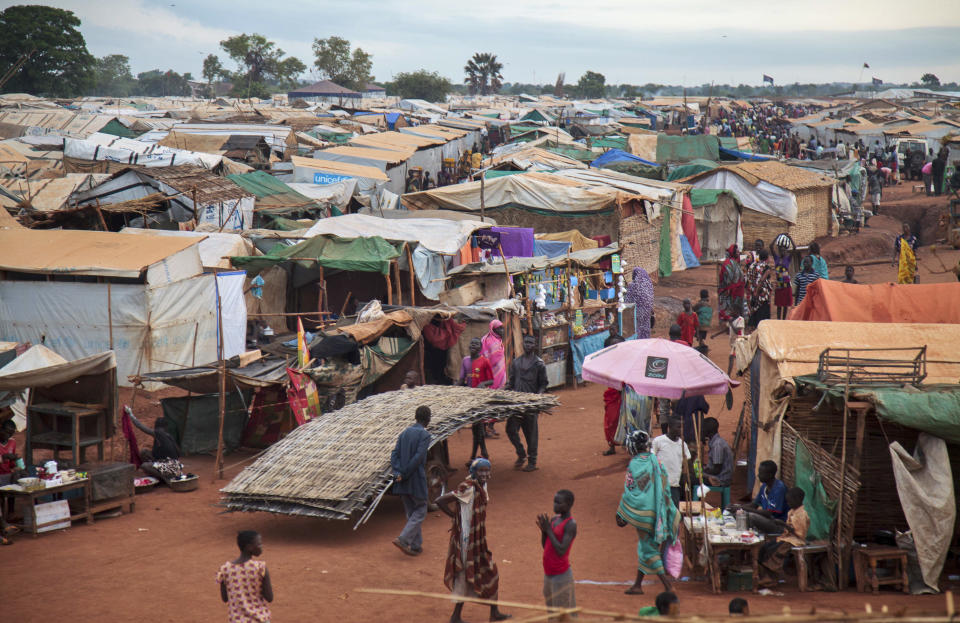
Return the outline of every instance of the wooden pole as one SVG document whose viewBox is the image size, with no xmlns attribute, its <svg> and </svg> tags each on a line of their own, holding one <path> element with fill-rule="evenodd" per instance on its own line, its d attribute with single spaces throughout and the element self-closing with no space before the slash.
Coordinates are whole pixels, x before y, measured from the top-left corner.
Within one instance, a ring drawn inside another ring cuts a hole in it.
<svg viewBox="0 0 960 623">
<path fill-rule="evenodd" d="M 322 314 L 326 305 L 326 289 L 324 275 L 324 270 L 322 265 L 318 265 L 319 274 L 318 285 L 318 304 L 317 308 L 318 314 L 322 315 Z"/>
<path fill-rule="evenodd" d="M 415 278 L 412 251 L 409 243 L 405 245 L 408 264 L 409 277 L 410 299 L 410 306 L 416 306 L 415 297 Z M 424 382 L 422 378 L 420 382 Z"/>
<path fill-rule="evenodd" d="M 480 187 L 481 213 L 480 218 L 481 222 L 485 222 L 485 172 L 481 170 L 481 175 L 480 180 L 481 184 Z"/>
<path fill-rule="evenodd" d="M 392 266 L 388 266 L 388 270 L 385 276 L 387 293 L 387 304 L 392 306 L 393 300 L 393 295 L 392 291 L 393 289 L 390 274 L 392 270 Z"/>
<path fill-rule="evenodd" d="M 400 274 L 399 263 L 397 259 L 392 262 L 395 277 L 396 303 L 398 305 L 403 305 L 402 298 L 401 281 Z"/>
<path fill-rule="evenodd" d="M 216 467 L 214 481 L 223 478 L 223 434 L 224 430 L 225 410 L 226 370 L 225 366 L 223 336 L 222 305 L 222 296 L 219 290 L 219 282 L 216 280 L 217 308 L 218 332 L 219 407 L 218 441 L 215 465 Z M 215 280 L 217 276 L 215 272 Z"/>
<path fill-rule="evenodd" d="M 508 267 L 506 259 L 500 242 L 498 239 L 498 248 L 503 265 L 508 285 L 508 291 L 512 296 L 513 292 L 513 288 L 512 277 Z"/>
<path fill-rule="evenodd" d="M 848 575 L 845 571 L 848 567 L 848 548 L 845 542 L 845 524 L 843 514 L 844 510 L 847 443 L 847 434 L 849 410 L 848 402 L 849 398 L 849 389 L 852 372 L 848 369 L 844 393 L 844 402 L 842 427 L 840 479 L 840 491 L 837 515 L 837 540 L 839 561 L 838 586 L 840 590 L 846 589 Z"/>
<path fill-rule="evenodd" d="M 112 297 L 111 284 L 108 280 L 107 285 L 107 302 L 108 320 L 109 342 L 109 347 L 112 352 L 114 348 L 112 321 Z M 110 457 L 111 463 L 114 459 L 114 445 L 111 440 L 110 447 Z M 115 419 L 116 415 L 115 413 L 111 417 Z"/>
</svg>

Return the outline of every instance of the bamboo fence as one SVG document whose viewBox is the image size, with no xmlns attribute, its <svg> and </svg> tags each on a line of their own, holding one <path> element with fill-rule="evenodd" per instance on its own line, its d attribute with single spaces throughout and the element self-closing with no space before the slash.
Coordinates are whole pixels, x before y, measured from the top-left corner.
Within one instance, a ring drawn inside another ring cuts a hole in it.
<svg viewBox="0 0 960 623">
<path fill-rule="evenodd" d="M 486 419 L 503 419 L 547 410 L 560 404 L 553 395 L 450 386 L 425 385 L 419 387 L 374 395 L 308 422 L 274 445 L 260 458 L 241 472 L 222 491 L 221 505 L 231 510 L 269 512 L 345 520 L 353 513 L 363 511 L 383 493 L 392 482 L 391 454 L 400 433 L 414 422 L 415 409 L 423 404 L 431 408 L 431 445 L 442 441 L 460 429 Z"/>
</svg>

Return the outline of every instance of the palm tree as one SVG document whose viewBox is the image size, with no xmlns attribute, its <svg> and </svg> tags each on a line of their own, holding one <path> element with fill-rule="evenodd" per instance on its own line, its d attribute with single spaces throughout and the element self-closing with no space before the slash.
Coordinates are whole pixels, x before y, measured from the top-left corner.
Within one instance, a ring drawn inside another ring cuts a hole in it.
<svg viewBox="0 0 960 623">
<path fill-rule="evenodd" d="M 464 83 L 468 85 L 469 93 L 474 94 L 478 93 L 485 95 L 498 92 L 502 86 L 502 74 L 503 64 L 498 61 L 495 54 L 477 52 L 470 58 L 464 68 L 465 76 Z"/>
</svg>

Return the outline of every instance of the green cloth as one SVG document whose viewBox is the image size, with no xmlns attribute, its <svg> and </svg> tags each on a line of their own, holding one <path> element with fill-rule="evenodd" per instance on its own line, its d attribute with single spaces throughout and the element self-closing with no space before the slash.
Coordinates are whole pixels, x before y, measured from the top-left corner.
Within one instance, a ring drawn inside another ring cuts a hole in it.
<svg viewBox="0 0 960 623">
<path fill-rule="evenodd" d="M 929 385 L 919 389 L 895 387 L 851 388 L 851 397 L 856 400 L 869 402 L 874 405 L 878 416 L 883 419 L 910 428 L 931 434 L 953 444 L 960 444 L 960 420 L 957 416 L 960 411 L 960 385 Z M 806 375 L 795 378 L 797 383 L 811 386 L 822 392 L 826 390 L 828 399 L 842 408 L 843 394 L 843 385 L 828 386 L 819 381 L 816 375 Z"/>
<path fill-rule="evenodd" d="M 664 180 L 666 173 L 666 167 L 653 167 L 634 162 L 617 162 L 604 165 L 602 168 L 612 170 L 617 172 L 644 178 L 658 180 Z"/>
<path fill-rule="evenodd" d="M 715 162 L 703 159 L 696 159 L 684 164 L 676 167 L 667 175 L 667 181 L 673 181 L 684 178 L 706 171 L 712 170 L 720 166 Z"/>
<path fill-rule="evenodd" d="M 627 476 L 617 513 L 622 520 L 638 530 L 638 570 L 645 574 L 662 574 L 666 572 L 660 555 L 660 547 L 667 542 L 672 542 L 676 539 L 679 516 L 677 509 L 672 500 L 666 472 L 654 454 L 648 451 L 641 452 L 632 458 L 628 466 Z"/>
<path fill-rule="evenodd" d="M 263 171 L 255 171 L 251 173 L 228 175 L 227 179 L 256 196 L 256 208 L 259 213 L 315 212 L 325 208 L 324 204 L 308 197 L 296 191 L 275 177 Z M 331 205 L 331 214 L 336 215 L 342 215 L 341 211 Z"/>
<path fill-rule="evenodd" d="M 626 152 L 628 148 L 627 142 L 629 140 L 625 137 L 613 136 L 606 136 L 596 139 L 591 139 L 590 143 L 592 147 L 608 148 L 619 149 Z"/>
<path fill-rule="evenodd" d="M 797 439 L 795 450 L 795 478 L 796 486 L 802 489 L 805 494 L 803 505 L 810 520 L 810 524 L 806 538 L 811 541 L 830 539 L 831 525 L 837 512 L 837 502 L 828 496 L 822 482 L 821 476 L 814 467 L 812 457 L 803 442 Z"/>
<path fill-rule="evenodd" d="M 493 179 L 509 175 L 517 174 L 526 173 L 526 171 L 518 170 L 502 170 L 488 169 L 484 175 L 484 179 Z"/>
<path fill-rule="evenodd" d="M 638 612 L 638 616 L 651 617 L 655 616 L 659 617 L 660 615 L 658 608 L 655 606 L 647 606 L 642 608 Z"/>
<path fill-rule="evenodd" d="M 377 381 L 384 374 L 394 367 L 410 350 L 415 343 L 407 337 L 388 338 L 382 336 L 375 344 L 362 347 L 361 362 L 364 372 L 362 387 L 366 387 Z"/>
<path fill-rule="evenodd" d="M 375 272 L 387 275 L 390 269 L 390 261 L 400 256 L 400 251 L 405 243 L 400 243 L 396 246 L 378 236 L 359 238 L 345 238 L 329 235 L 319 235 L 292 246 L 275 246 L 266 255 L 232 257 L 231 261 L 235 266 L 245 269 L 251 276 L 274 265 L 294 261 L 305 268 L 312 268 L 317 265 L 328 268 L 350 271 Z M 293 258 L 311 258 L 310 260 L 292 259 Z"/>
<path fill-rule="evenodd" d="M 113 135 L 118 137 L 129 138 L 136 138 L 140 133 L 134 131 L 124 125 L 114 118 L 98 131 L 101 133 Z"/>
<path fill-rule="evenodd" d="M 715 161 L 719 159 L 719 142 L 716 136 L 707 135 L 672 136 L 659 133 L 657 142 L 656 159 L 658 163 L 679 162 L 689 162 L 696 159 L 703 159 Z"/>
<path fill-rule="evenodd" d="M 315 223 L 306 224 L 274 214 L 267 215 L 272 219 L 274 225 L 270 229 L 281 231 L 294 231 L 311 227 Z"/>
<path fill-rule="evenodd" d="M 662 205 L 661 210 L 661 216 L 662 220 L 660 236 L 659 261 L 659 270 L 660 276 L 666 277 L 672 274 L 671 234 L 671 207 L 667 205 Z"/>
<path fill-rule="evenodd" d="M 735 192 L 723 189 L 704 189 L 694 188 L 689 191 L 689 195 L 692 207 L 698 207 L 716 204 L 722 194 L 728 194 L 736 198 Z"/>
<path fill-rule="evenodd" d="M 552 146 L 542 145 L 541 148 L 554 153 L 566 156 L 581 162 L 587 163 L 591 162 L 597 158 L 597 153 L 587 149 L 580 149 L 572 147 L 562 146 Z"/>
</svg>

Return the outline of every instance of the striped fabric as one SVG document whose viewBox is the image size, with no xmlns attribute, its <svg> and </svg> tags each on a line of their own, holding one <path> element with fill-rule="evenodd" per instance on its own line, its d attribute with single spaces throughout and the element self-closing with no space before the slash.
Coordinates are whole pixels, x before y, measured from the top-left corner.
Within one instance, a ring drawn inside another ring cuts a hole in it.
<svg viewBox="0 0 960 623">
<path fill-rule="evenodd" d="M 457 576 L 464 571 L 467 585 L 481 598 L 488 599 L 495 598 L 498 592 L 499 576 L 497 567 L 487 546 L 485 527 L 487 496 L 483 486 L 468 477 L 457 489 L 457 493 L 465 493 L 469 487 L 474 489 L 473 507 L 465 566 L 460 544 L 461 526 L 460 512 L 456 514 L 453 523 L 444 576 L 444 584 L 453 592 Z"/>
<path fill-rule="evenodd" d="M 665 470 L 653 454 L 649 452 L 642 452 L 633 457 L 628 467 L 623 494 L 617 512 L 618 516 L 638 530 L 638 569 L 643 574 L 663 574 L 665 570 L 659 552 L 663 542 L 673 542 L 676 538 L 679 514 L 670 496 L 670 491 Z"/>
</svg>

